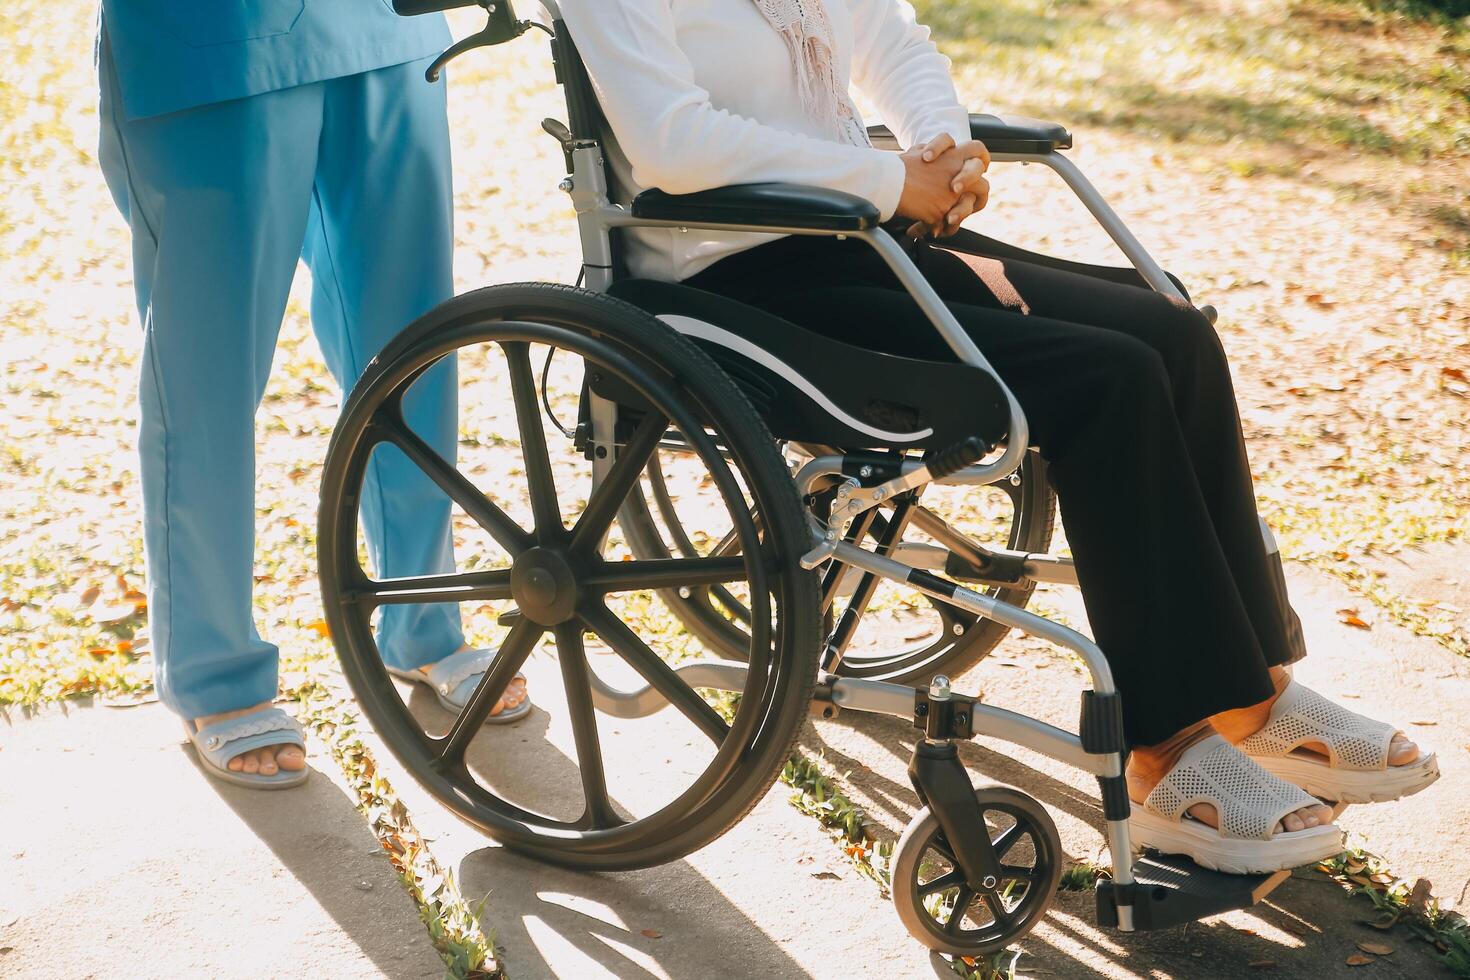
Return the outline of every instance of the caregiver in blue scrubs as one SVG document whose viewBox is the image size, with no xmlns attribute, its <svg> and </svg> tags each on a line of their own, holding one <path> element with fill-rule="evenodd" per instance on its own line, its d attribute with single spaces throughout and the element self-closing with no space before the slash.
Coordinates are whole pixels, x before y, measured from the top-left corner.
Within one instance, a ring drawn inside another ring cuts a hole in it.
<svg viewBox="0 0 1470 980">
<path fill-rule="evenodd" d="M 180 715 L 207 771 L 223 779 L 266 789 L 295 785 L 307 777 L 300 729 L 290 716 L 269 704 L 277 693 L 278 649 L 259 635 L 252 617 L 255 421 L 298 258 L 312 271 L 311 321 L 332 374 L 345 390 L 394 334 L 452 293 L 452 198 L 444 83 L 427 84 L 423 69 L 451 38 L 441 15 L 398 18 L 387 0 L 103 0 L 99 60 L 102 167 L 113 196 L 132 229 L 135 287 L 143 328 L 139 440 L 156 682 L 163 703 Z M 365 483 L 362 518 L 373 566 L 384 577 L 452 571 L 450 501 L 395 448 L 380 448 Z M 378 639 L 390 669 L 433 686 L 446 706 L 464 703 L 494 654 L 465 647 L 456 605 L 386 607 Z M 446 360 L 424 376 L 404 401 L 408 423 L 445 458 L 453 460 L 457 442 L 455 363 Z M 491 722 L 514 720 L 530 710 L 522 678 L 507 691 Z"/>
</svg>

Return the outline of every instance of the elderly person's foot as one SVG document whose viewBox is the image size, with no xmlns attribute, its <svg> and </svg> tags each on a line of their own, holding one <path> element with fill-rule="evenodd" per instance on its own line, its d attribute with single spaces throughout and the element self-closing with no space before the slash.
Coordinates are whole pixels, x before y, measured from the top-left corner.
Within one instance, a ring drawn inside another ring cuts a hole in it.
<svg viewBox="0 0 1470 980">
<path fill-rule="evenodd" d="M 1205 720 L 1157 745 L 1133 749 L 1126 775 L 1132 805 L 1129 823 L 1133 845 L 1186 856 L 1205 867 L 1228 873 L 1261 874 L 1312 864 L 1341 851 L 1342 833 L 1333 821 L 1332 811 L 1302 789 L 1271 774 L 1224 739 Z"/>
<path fill-rule="evenodd" d="M 1437 759 L 1391 725 L 1358 714 L 1293 681 L 1287 669 L 1272 668 L 1273 696 L 1260 704 L 1214 716 L 1210 721 L 1220 734 L 1268 771 L 1323 799 L 1349 803 L 1386 802 L 1416 793 L 1439 778 Z"/>
<path fill-rule="evenodd" d="M 1208 721 L 1203 721 L 1157 745 L 1133 748 L 1129 758 L 1126 774 L 1130 798 L 1135 804 L 1143 804 L 1161 781 L 1178 766 L 1186 751 L 1218 733 Z M 1307 804 L 1282 816 L 1271 828 L 1272 833 L 1299 831 L 1331 824 L 1334 818 L 1331 807 L 1321 804 Z M 1216 807 L 1209 803 L 1195 803 L 1185 811 L 1189 817 L 1212 828 L 1219 828 L 1220 822 Z"/>
<path fill-rule="evenodd" d="M 306 756 L 303 748 L 297 744 L 284 742 L 257 748 L 249 749 L 230 758 L 226 765 L 228 771 L 253 775 L 272 776 L 279 771 L 298 772 L 306 768 Z M 269 709 L 272 702 L 267 702 L 235 711 L 199 717 L 194 720 L 196 727 L 201 730 L 216 723 L 240 718 Z"/>
<path fill-rule="evenodd" d="M 1276 693 L 1267 700 L 1256 705 L 1215 715 L 1210 720 L 1215 729 L 1229 742 L 1238 745 L 1264 729 L 1271 720 L 1272 710 L 1293 680 L 1285 667 L 1273 667 L 1270 674 Z M 1392 735 L 1387 754 L 1387 765 L 1400 766 L 1414 762 L 1420 758 L 1420 747 L 1400 731 L 1395 731 Z M 1324 742 L 1308 738 L 1300 743 L 1300 749 L 1320 755 L 1324 760 L 1329 758 L 1329 748 Z"/>
</svg>

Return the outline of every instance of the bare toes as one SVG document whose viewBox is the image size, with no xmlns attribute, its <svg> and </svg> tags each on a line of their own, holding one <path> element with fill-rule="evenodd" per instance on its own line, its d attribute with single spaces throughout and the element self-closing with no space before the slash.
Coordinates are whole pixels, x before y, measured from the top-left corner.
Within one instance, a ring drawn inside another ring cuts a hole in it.
<svg viewBox="0 0 1470 980">
<path fill-rule="evenodd" d="M 248 752 L 238 757 L 242 762 L 242 771 L 247 774 L 257 774 L 259 770 L 259 760 L 256 752 Z"/>
<path fill-rule="evenodd" d="M 230 771 L 237 772 L 241 772 L 244 767 L 244 756 L 237 756 L 228 760 L 227 767 Z"/>
<path fill-rule="evenodd" d="M 257 756 L 257 762 L 259 774 L 266 776 L 275 775 L 278 769 L 274 753 L 269 749 L 264 749 L 259 752 Z"/>
<path fill-rule="evenodd" d="M 1300 816 L 1299 811 L 1290 813 L 1284 816 L 1281 823 L 1288 832 L 1295 832 L 1305 829 L 1306 825 Z"/>
<path fill-rule="evenodd" d="M 277 748 L 275 755 L 276 762 L 281 769 L 287 771 L 299 771 L 305 768 L 305 754 L 301 746 L 287 745 Z"/>
<path fill-rule="evenodd" d="M 1389 759 L 1389 764 L 1395 766 L 1408 764 L 1417 760 L 1420 755 L 1420 750 L 1416 743 L 1412 741 L 1402 734 L 1396 734 L 1390 746 Z"/>
</svg>

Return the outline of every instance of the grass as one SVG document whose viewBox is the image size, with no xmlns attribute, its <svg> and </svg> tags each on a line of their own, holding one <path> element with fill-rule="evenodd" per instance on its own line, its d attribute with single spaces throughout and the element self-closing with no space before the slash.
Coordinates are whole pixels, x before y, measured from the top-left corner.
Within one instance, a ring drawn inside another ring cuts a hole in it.
<svg viewBox="0 0 1470 980">
<path fill-rule="evenodd" d="M 1003 80 L 1007 99 L 1016 110 L 1050 114 L 1078 128 L 1121 130 L 1164 141 L 1219 145 L 1239 140 L 1299 150 L 1348 149 L 1410 160 L 1470 149 L 1470 66 L 1470 36 L 1444 26 L 1410 22 L 1394 12 L 1323 0 L 1257 3 L 1245 17 L 1235 5 L 1161 0 L 1142 4 L 1120 0 L 944 0 L 919 0 L 919 18 L 934 27 L 944 50 L 953 56 L 962 82 L 984 92 Z M 1435 36 L 1438 46 L 1406 51 L 1386 37 L 1389 32 L 1415 37 Z"/>
<path fill-rule="evenodd" d="M 1411 934 L 1434 947 L 1446 967 L 1458 977 L 1470 978 L 1470 925 L 1460 913 L 1444 909 L 1433 895 L 1428 880 L 1407 881 L 1393 876 L 1383 858 L 1355 846 L 1335 858 L 1317 865 L 1317 869 L 1339 883 L 1352 894 L 1367 899 L 1374 909 L 1374 915 L 1362 922 L 1385 932 L 1402 924 Z"/>
<path fill-rule="evenodd" d="M 780 776 L 781 781 L 797 791 L 789 800 L 792 806 L 815 819 L 828 830 L 847 858 L 860 872 L 874 881 L 885 897 L 891 890 L 891 866 L 894 842 L 876 837 L 864 811 L 840 790 L 835 778 L 825 771 L 820 761 L 795 753 L 787 762 Z"/>
</svg>

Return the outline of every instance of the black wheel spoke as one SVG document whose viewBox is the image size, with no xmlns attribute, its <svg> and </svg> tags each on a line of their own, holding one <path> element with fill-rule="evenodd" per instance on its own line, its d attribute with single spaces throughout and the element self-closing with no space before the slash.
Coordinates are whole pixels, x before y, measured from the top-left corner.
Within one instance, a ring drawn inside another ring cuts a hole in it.
<svg viewBox="0 0 1470 980">
<path fill-rule="evenodd" d="M 493 503 L 466 477 L 455 466 L 448 462 L 398 418 L 389 415 L 379 421 L 389 441 L 398 448 L 503 548 L 514 557 L 532 545 L 531 536 Z"/>
<path fill-rule="evenodd" d="M 1027 868 L 1014 865 L 1002 864 L 1000 866 L 1002 880 L 1012 880 L 1030 884 L 1036 880 L 1036 873 L 1034 868 Z"/>
<path fill-rule="evenodd" d="M 960 924 L 977 894 L 975 890 L 966 884 L 961 884 L 949 918 L 943 928 L 945 932 L 952 935 L 958 932 Z"/>
<path fill-rule="evenodd" d="M 506 355 L 530 499 L 538 537 L 544 542 L 548 535 L 558 535 L 562 530 L 560 508 L 543 428 L 528 344 L 523 342 L 502 343 Z"/>
<path fill-rule="evenodd" d="M 740 543 L 737 529 L 731 528 L 710 552 L 710 557 L 720 557 L 740 553 Z M 755 522 L 758 532 L 761 527 L 758 518 Z"/>
<path fill-rule="evenodd" d="M 998 890 L 988 890 L 984 896 L 985 902 L 994 917 L 996 924 L 1004 928 L 1008 928 L 1016 917 L 1014 913 L 1006 909 L 1004 900 Z"/>
<path fill-rule="evenodd" d="M 1018 821 L 993 840 L 992 845 L 996 861 L 1001 861 L 1008 852 L 1027 832 L 1026 826 Z"/>
<path fill-rule="evenodd" d="M 506 600 L 511 598 L 509 569 L 493 570 L 375 580 L 368 580 L 365 588 L 346 594 L 345 599 L 366 604 L 369 608 L 380 605 Z"/>
<path fill-rule="evenodd" d="M 462 764 L 465 751 L 493 711 L 509 684 L 515 677 L 544 631 L 543 627 L 523 617 L 513 626 L 484 675 L 441 743 L 439 765 L 457 766 Z"/>
<path fill-rule="evenodd" d="M 586 589 L 605 593 L 686 587 L 692 588 L 724 582 L 743 581 L 748 577 L 745 560 L 737 556 L 722 558 L 678 558 L 637 560 L 621 562 L 608 562 L 584 577 L 580 584 Z"/>
<path fill-rule="evenodd" d="M 920 885 L 917 893 L 922 897 L 956 886 L 964 882 L 964 874 L 956 868 Z"/>
<path fill-rule="evenodd" d="M 585 804 L 584 821 L 589 829 L 605 829 L 622 824 L 609 799 L 586 657 L 580 623 L 566 622 L 555 627 L 554 631 L 576 750 Z"/>
<path fill-rule="evenodd" d="M 719 714 L 639 637 L 613 613 L 604 606 L 596 605 L 582 611 L 584 623 L 638 672 L 649 684 L 669 701 L 717 745 L 721 745 L 728 732 L 728 726 Z"/>
<path fill-rule="evenodd" d="M 619 509 L 636 483 L 639 475 L 649 463 L 668 424 L 668 418 L 651 409 L 639 424 L 601 482 L 594 490 L 584 511 L 572 531 L 571 548 L 589 550 L 597 549 Z"/>
</svg>

